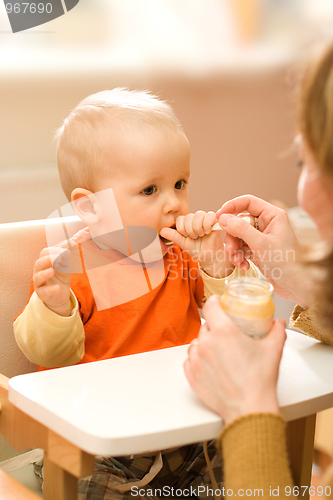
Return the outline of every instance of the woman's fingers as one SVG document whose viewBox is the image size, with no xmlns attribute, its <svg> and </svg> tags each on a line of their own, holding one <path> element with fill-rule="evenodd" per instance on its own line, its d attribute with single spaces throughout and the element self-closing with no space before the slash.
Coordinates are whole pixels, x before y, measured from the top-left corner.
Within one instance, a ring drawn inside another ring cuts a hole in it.
<svg viewBox="0 0 333 500">
<path fill-rule="evenodd" d="M 226 213 L 231 214 L 238 214 L 242 212 L 249 212 L 252 216 L 259 217 L 265 209 L 272 207 L 269 203 L 257 197 L 250 195 L 242 195 L 244 196 L 237 197 L 224 203 L 220 209 L 216 212 L 216 216 L 218 219 L 221 215 Z"/>
<path fill-rule="evenodd" d="M 234 236 L 227 232 L 225 232 L 225 249 L 228 256 L 233 265 L 240 268 L 240 269 L 247 270 L 249 269 L 250 265 L 247 259 L 251 258 L 252 252 L 249 247 L 245 244 L 243 240 L 236 236 Z M 253 227 L 257 227 L 257 222 L 256 218 L 247 213 L 242 213 L 237 215 L 237 217 L 248 223 Z"/>
<path fill-rule="evenodd" d="M 258 222 L 260 231 L 263 232 L 273 219 L 282 215 L 287 216 L 284 210 L 261 199 L 250 195 L 245 195 L 233 199 L 225 203 L 216 213 L 216 217 L 219 218 L 223 214 L 239 214 L 242 212 L 247 211 L 251 216 L 256 217 Z"/>
<path fill-rule="evenodd" d="M 229 326 L 234 326 L 234 323 L 232 321 L 224 311 L 221 306 L 221 297 L 217 295 L 214 295 L 209 298 L 205 304 L 203 312 L 206 320 L 206 329 L 210 331 L 217 331 L 226 332 L 227 330 L 226 326 L 229 324 Z"/>
<path fill-rule="evenodd" d="M 269 332 L 263 340 L 262 338 L 262 342 L 268 346 L 268 352 L 273 353 L 273 352 L 279 354 L 278 362 L 280 361 L 282 354 L 284 345 L 286 338 L 286 321 L 281 318 L 277 318 L 274 322 Z"/>
<path fill-rule="evenodd" d="M 234 251 L 237 247 L 237 242 L 235 238 L 239 238 L 245 242 L 252 251 L 260 250 L 263 242 L 264 235 L 259 231 L 243 219 L 234 215 L 228 214 L 222 214 L 219 218 L 219 224 L 224 228 L 226 232 L 234 238 L 234 239 L 225 240 L 225 242 L 229 244 L 231 248 L 228 249 L 229 253 L 233 249 Z"/>
<path fill-rule="evenodd" d="M 251 260 L 253 253 L 249 247 L 243 242 L 244 241 L 227 233 L 225 235 L 225 250 L 228 257 L 234 266 L 238 267 L 241 269 L 248 270 L 250 266 L 248 259 Z"/>
</svg>

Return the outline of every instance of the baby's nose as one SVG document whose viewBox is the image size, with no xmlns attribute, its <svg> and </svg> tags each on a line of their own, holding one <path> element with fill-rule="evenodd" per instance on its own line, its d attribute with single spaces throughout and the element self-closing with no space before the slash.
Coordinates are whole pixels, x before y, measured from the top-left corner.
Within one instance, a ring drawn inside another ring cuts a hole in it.
<svg viewBox="0 0 333 500">
<path fill-rule="evenodd" d="M 180 201 L 176 195 L 169 195 L 167 199 L 165 205 L 165 212 L 167 213 L 172 211 L 175 212 L 179 210 L 180 208 Z"/>
</svg>

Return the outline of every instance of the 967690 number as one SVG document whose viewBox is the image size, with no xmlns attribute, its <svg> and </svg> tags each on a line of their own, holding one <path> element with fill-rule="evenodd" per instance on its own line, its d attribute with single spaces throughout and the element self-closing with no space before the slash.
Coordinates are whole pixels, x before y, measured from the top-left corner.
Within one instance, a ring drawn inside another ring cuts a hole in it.
<svg viewBox="0 0 333 500">
<path fill-rule="evenodd" d="M 316 486 L 318 487 L 310 486 L 296 486 L 292 487 L 290 486 L 286 486 L 284 490 L 285 494 L 285 496 L 300 496 L 300 497 L 304 496 L 308 494 L 310 497 L 315 495 L 318 496 L 324 496 L 329 497 L 331 494 L 331 487 L 326 485 L 325 489 L 323 486 Z"/>
<path fill-rule="evenodd" d="M 29 13 L 33 14 L 37 13 L 42 14 L 46 12 L 48 14 L 52 13 L 52 4 L 50 3 L 45 4 L 39 3 L 21 2 L 23 3 L 14 3 L 16 4 L 6 3 L 5 7 L 8 14 L 15 13 Z"/>
</svg>

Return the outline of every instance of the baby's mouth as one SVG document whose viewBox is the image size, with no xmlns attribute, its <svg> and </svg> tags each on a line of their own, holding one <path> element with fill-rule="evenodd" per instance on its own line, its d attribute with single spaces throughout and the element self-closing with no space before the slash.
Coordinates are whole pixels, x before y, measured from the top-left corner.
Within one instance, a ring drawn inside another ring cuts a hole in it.
<svg viewBox="0 0 333 500">
<path fill-rule="evenodd" d="M 165 245 L 170 245 L 174 244 L 174 242 L 165 238 L 160 235 L 161 240 L 163 241 Z M 176 226 L 174 225 L 169 227 L 172 229 L 176 229 Z"/>
</svg>

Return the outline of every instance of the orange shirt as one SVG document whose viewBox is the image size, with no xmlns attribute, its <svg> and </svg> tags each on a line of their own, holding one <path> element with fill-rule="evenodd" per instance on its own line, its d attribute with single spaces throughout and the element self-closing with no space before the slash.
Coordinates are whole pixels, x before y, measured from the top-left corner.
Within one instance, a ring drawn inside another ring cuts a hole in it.
<svg viewBox="0 0 333 500">
<path fill-rule="evenodd" d="M 155 288 L 134 300 L 102 310 L 98 310 L 96 304 L 88 277 L 86 272 L 71 275 L 71 287 L 79 303 L 79 312 L 84 326 L 85 336 L 85 354 L 80 363 L 84 363 L 181 345 L 189 343 L 197 336 L 201 323 L 198 309 L 201 305 L 204 292 L 203 281 L 198 269 L 198 263 L 194 261 L 175 244 L 164 257 L 164 264 L 165 276 L 162 282 Z M 106 271 L 104 279 L 112 283 L 112 273 L 108 276 Z"/>
</svg>

